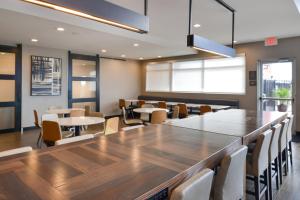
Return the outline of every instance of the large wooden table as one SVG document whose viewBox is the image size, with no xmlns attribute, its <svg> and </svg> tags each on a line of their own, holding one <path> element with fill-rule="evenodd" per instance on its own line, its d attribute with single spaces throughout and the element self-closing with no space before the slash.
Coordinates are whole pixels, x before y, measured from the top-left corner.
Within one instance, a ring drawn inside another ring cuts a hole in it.
<svg viewBox="0 0 300 200">
<path fill-rule="evenodd" d="M 213 132 L 218 134 L 222 134 L 240 137 L 242 138 L 244 144 L 246 145 L 256 139 L 257 135 L 268 129 L 273 125 L 282 121 L 287 117 L 287 113 L 277 112 L 260 112 L 248 110 L 231 109 L 229 110 L 224 110 L 214 113 L 208 113 L 204 115 L 198 116 L 194 116 L 180 120 L 176 120 L 168 122 L 169 125 L 206 131 Z"/>
<path fill-rule="evenodd" d="M 92 140 L 50 148 L 4 159 L 0 159 L 0 199 L 32 199 L 78 199 L 82 200 L 97 199 L 110 200 L 115 199 L 146 199 L 167 188 L 170 190 L 184 180 L 203 168 L 216 166 L 226 154 L 238 148 L 241 144 L 241 139 L 237 137 L 218 134 L 166 125 L 155 125 L 107 136 L 102 136 Z"/>
<path fill-rule="evenodd" d="M 225 155 L 239 148 L 242 143 L 246 144 L 257 136 L 261 132 L 285 118 L 286 114 L 282 113 L 258 113 L 253 111 L 233 110 L 231 111 L 222 111 L 194 118 L 173 122 L 173 125 L 153 125 L 107 136 L 103 136 L 86 141 L 50 148 L 29 153 L 0 159 L 0 199 L 83 199 L 87 200 L 92 199 L 147 199 L 155 195 L 167 193 L 182 182 L 200 170 L 217 166 Z"/>
</svg>

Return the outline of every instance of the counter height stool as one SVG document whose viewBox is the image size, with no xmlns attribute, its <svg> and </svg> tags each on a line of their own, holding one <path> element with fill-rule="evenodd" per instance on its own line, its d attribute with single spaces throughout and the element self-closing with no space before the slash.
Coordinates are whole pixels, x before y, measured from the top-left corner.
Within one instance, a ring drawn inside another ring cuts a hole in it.
<svg viewBox="0 0 300 200">
<path fill-rule="evenodd" d="M 288 165 L 287 158 L 288 158 L 287 153 L 287 135 L 289 123 L 289 119 L 285 119 L 285 120 L 281 122 L 282 127 L 278 142 L 278 152 L 279 168 L 279 172 L 280 184 L 282 184 L 282 180 L 283 176 L 282 168 L 284 168 L 285 174 L 286 176 L 287 174 L 288 169 Z"/>
<path fill-rule="evenodd" d="M 257 137 L 256 143 L 252 153 L 247 154 L 247 158 L 246 167 L 247 175 L 251 175 L 246 178 L 254 181 L 255 188 L 254 186 L 254 192 L 251 191 L 247 191 L 248 194 L 254 195 L 256 200 L 260 200 L 260 199 L 264 194 L 266 200 L 270 199 L 269 198 L 268 181 L 268 164 L 269 159 L 268 155 L 272 134 L 272 130 L 268 130 Z M 261 183 L 265 185 L 261 189 Z M 261 175 L 263 176 L 263 180 L 261 180 Z"/>
<path fill-rule="evenodd" d="M 205 169 L 200 172 L 189 179 L 180 185 L 176 188 L 174 190 L 171 195 L 170 200 L 209 200 L 209 199 L 214 173 L 211 169 Z"/>
<path fill-rule="evenodd" d="M 278 153 L 278 142 L 281 131 L 282 125 L 280 124 L 276 124 L 272 129 L 272 136 L 270 145 L 269 150 L 269 163 L 268 167 L 269 179 L 269 190 L 270 200 L 272 200 L 273 196 L 271 195 L 273 194 L 272 189 L 272 179 L 275 175 L 276 181 L 276 186 L 278 191 L 279 187 L 279 172 Z M 274 174 L 272 174 L 272 170 L 274 170 Z M 274 166 L 274 168 L 271 167 Z"/>
<path fill-rule="evenodd" d="M 287 151 L 289 155 L 288 159 L 290 160 L 291 167 L 293 164 L 293 159 L 292 144 L 293 129 L 294 115 L 290 115 L 289 117 L 288 115 L 288 119 L 291 121 L 289 121 L 289 125 L 287 135 L 287 146 L 288 150 Z"/>
</svg>

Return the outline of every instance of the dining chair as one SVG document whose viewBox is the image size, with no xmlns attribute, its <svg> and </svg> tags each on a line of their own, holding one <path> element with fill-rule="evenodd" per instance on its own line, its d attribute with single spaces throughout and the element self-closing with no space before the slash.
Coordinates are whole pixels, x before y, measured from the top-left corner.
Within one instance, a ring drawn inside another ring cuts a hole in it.
<svg viewBox="0 0 300 200">
<path fill-rule="evenodd" d="M 164 110 L 160 110 L 152 112 L 151 120 L 151 124 L 161 124 L 166 121 L 167 117 L 167 112 Z"/>
<path fill-rule="evenodd" d="M 200 115 L 202 115 L 209 112 L 212 112 L 212 110 L 211 106 L 207 105 L 204 105 L 199 107 L 200 113 Z"/>
<path fill-rule="evenodd" d="M 134 117 L 133 109 L 137 107 L 132 105 L 127 106 L 129 105 L 126 105 L 126 100 L 124 99 L 119 99 L 119 107 L 122 111 L 123 112 L 122 108 L 124 107 L 126 111 L 126 115 L 129 114 L 130 114 L 133 119 Z"/>
<path fill-rule="evenodd" d="M 294 120 L 294 115 L 289 115 L 291 116 L 288 116 L 289 121 L 290 119 L 289 124 L 287 136 L 287 147 L 288 157 L 289 155 L 288 159 L 290 160 L 291 167 L 293 164 L 293 158 L 292 143 L 293 130 Z"/>
<path fill-rule="evenodd" d="M 217 171 L 217 174 L 214 183 L 215 183 L 213 188 L 214 190 L 213 194 L 214 200 L 232 200 L 245 199 L 245 178 L 246 174 L 245 173 L 246 159 L 248 148 L 247 146 L 243 146 L 231 154 L 224 157 L 221 163 L 220 167 Z"/>
<path fill-rule="evenodd" d="M 158 107 L 163 109 L 167 109 L 167 105 L 165 101 L 161 101 L 159 102 L 158 103 Z"/>
<path fill-rule="evenodd" d="M 172 119 L 178 119 L 179 117 L 179 105 L 178 107 L 177 105 L 173 107 Z"/>
<path fill-rule="evenodd" d="M 170 200 L 209 200 L 210 196 L 211 189 L 214 173 L 211 169 L 205 169 L 193 176 L 189 179 L 174 189 L 171 194 Z"/>
<path fill-rule="evenodd" d="M 125 107 L 122 108 L 123 120 L 126 125 L 133 126 L 143 124 L 143 121 L 140 119 L 127 119 Z"/>
<path fill-rule="evenodd" d="M 287 135 L 289 123 L 289 119 L 287 118 L 281 122 L 282 127 L 278 142 L 278 152 L 279 170 L 279 176 L 280 184 L 282 184 L 283 174 L 283 173 L 282 169 L 284 168 L 285 175 L 287 175 L 288 170 L 288 166 L 287 145 Z"/>
<path fill-rule="evenodd" d="M 56 141 L 59 140 L 66 138 L 71 137 L 75 134 L 74 133 L 69 131 L 63 131 L 62 133 L 59 123 L 55 121 L 51 121 L 43 120 L 42 123 L 42 137 L 43 141 L 48 147 L 50 146 L 54 146 Z"/>
<path fill-rule="evenodd" d="M 81 131 L 81 135 L 91 134 L 96 135 L 104 134 L 104 131 L 105 123 L 101 123 L 99 124 L 95 124 L 86 126 L 85 129 Z M 100 112 L 90 112 L 89 115 L 89 117 L 95 117 L 104 118 L 104 114 Z"/>
<path fill-rule="evenodd" d="M 179 118 L 184 118 L 188 117 L 188 109 L 186 104 L 182 103 L 180 103 L 179 105 L 178 103 L 179 109 Z"/>
<path fill-rule="evenodd" d="M 89 115 L 91 111 L 91 106 L 89 105 L 85 105 L 85 116 L 89 116 Z"/>
<path fill-rule="evenodd" d="M 140 114 L 140 118 L 142 121 L 146 121 L 149 122 L 150 121 L 150 117 L 148 113 L 142 113 Z M 151 104 L 144 104 L 140 107 L 143 108 L 153 108 L 155 107 Z"/>
<path fill-rule="evenodd" d="M 108 135 L 116 133 L 119 131 L 119 117 L 115 117 L 113 118 L 109 118 L 106 122 L 105 131 L 105 135 Z"/>
<path fill-rule="evenodd" d="M 276 125 L 272 127 L 272 136 L 270 145 L 269 150 L 269 162 L 268 166 L 269 180 L 269 191 L 270 199 L 272 200 L 273 196 L 272 181 L 273 177 L 275 177 L 277 190 L 279 189 L 279 172 L 278 153 L 278 142 L 282 126 L 281 124 L 276 124 Z M 273 175 L 272 170 L 274 170 L 274 174 Z M 273 167 L 274 165 L 274 169 Z"/>
<path fill-rule="evenodd" d="M 137 103 L 137 105 L 140 109 L 142 106 L 143 105 L 146 103 L 145 100 L 139 100 Z"/>
<path fill-rule="evenodd" d="M 144 125 L 137 125 L 135 126 L 123 127 L 121 130 L 126 132 L 127 131 L 140 128 L 145 127 Z"/>
<path fill-rule="evenodd" d="M 85 116 L 85 110 L 78 110 L 74 109 L 76 110 L 71 110 L 70 115 L 70 117 L 81 117 Z"/>
<path fill-rule="evenodd" d="M 0 157 L 4 157 L 18 154 L 25 153 L 32 151 L 32 147 L 28 146 L 27 147 L 23 147 L 9 150 L 3 151 L 0 152 Z"/>
<path fill-rule="evenodd" d="M 68 138 L 67 138 L 59 140 L 58 139 L 55 143 L 55 146 L 66 144 L 77 142 L 90 139 L 94 138 L 94 135 L 92 134 L 88 134 L 84 135 L 74 137 Z"/>
<path fill-rule="evenodd" d="M 250 191 L 245 191 L 249 194 L 254 195 L 256 200 L 260 200 L 263 195 L 265 195 L 265 199 L 269 199 L 268 180 L 268 172 L 269 150 L 272 134 L 272 130 L 268 130 L 258 136 L 252 153 L 248 153 L 246 161 L 246 165 L 247 179 L 254 181 L 254 192 Z M 263 184 L 263 187 L 261 187 L 261 184 Z"/>
<path fill-rule="evenodd" d="M 40 129 L 39 135 L 37 141 L 36 145 L 40 148 L 41 138 L 42 135 L 41 128 L 38 116 L 37 110 L 32 111 L 34 112 L 34 120 L 35 120 L 34 122 L 35 128 Z"/>
</svg>

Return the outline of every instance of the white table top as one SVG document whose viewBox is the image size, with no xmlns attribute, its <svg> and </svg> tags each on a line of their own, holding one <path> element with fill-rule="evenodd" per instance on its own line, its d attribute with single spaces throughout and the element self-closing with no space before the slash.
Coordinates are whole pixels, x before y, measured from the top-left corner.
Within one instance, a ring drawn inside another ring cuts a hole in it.
<svg viewBox="0 0 300 200">
<path fill-rule="evenodd" d="M 134 103 L 140 101 L 137 99 L 126 99 L 125 102 Z"/>
<path fill-rule="evenodd" d="M 69 108 L 65 109 L 55 109 L 47 110 L 47 112 L 45 113 L 52 114 L 70 114 L 72 110 L 80 110 L 85 111 L 85 109 L 79 108 Z"/>
<path fill-rule="evenodd" d="M 152 112 L 157 111 L 161 111 L 162 110 L 168 112 L 170 111 L 168 109 L 154 108 L 137 108 L 132 111 L 139 113 L 143 113 L 152 114 Z"/>
<path fill-rule="evenodd" d="M 105 120 L 104 118 L 96 117 L 70 117 L 66 118 L 60 118 L 57 120 L 61 127 L 62 126 L 83 126 L 96 124 L 100 124 L 105 122 Z"/>
</svg>

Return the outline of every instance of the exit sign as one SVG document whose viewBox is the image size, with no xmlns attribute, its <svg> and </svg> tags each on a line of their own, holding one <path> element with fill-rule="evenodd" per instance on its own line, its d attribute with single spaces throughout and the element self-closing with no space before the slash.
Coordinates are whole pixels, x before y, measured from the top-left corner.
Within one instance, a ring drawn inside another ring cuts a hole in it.
<svg viewBox="0 0 300 200">
<path fill-rule="evenodd" d="M 268 37 L 270 38 L 266 38 L 265 41 L 265 46 L 274 46 L 278 45 L 278 41 L 277 37 Z"/>
</svg>

